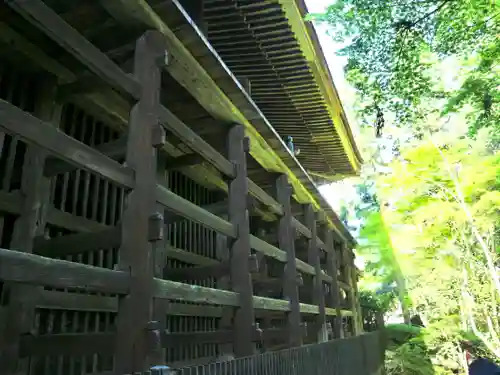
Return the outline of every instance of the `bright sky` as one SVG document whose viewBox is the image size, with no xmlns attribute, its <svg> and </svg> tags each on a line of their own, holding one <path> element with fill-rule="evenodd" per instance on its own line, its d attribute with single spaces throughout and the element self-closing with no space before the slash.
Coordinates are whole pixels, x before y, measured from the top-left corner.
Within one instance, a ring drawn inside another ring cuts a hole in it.
<svg viewBox="0 0 500 375">
<path fill-rule="evenodd" d="M 348 60 L 344 57 L 337 56 L 336 52 L 341 46 L 333 41 L 333 38 L 327 34 L 327 25 L 315 24 L 316 31 L 332 76 L 342 102 L 355 137 L 358 133 L 357 125 L 351 110 L 354 97 L 352 88 L 350 88 L 345 79 L 343 69 Z M 338 214 L 342 199 L 351 199 L 355 197 L 356 193 L 354 189 L 348 184 L 338 183 L 334 185 L 325 185 L 320 187 L 320 191 Z M 308 10 L 312 13 L 319 13 L 324 11 L 326 7 L 336 1 L 333 0 L 305 0 Z"/>
</svg>

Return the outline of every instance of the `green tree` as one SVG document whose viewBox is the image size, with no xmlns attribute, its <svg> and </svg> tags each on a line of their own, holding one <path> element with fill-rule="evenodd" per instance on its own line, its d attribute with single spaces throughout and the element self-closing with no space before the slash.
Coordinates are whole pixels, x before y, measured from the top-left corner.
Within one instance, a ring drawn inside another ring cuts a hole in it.
<svg viewBox="0 0 500 375">
<path fill-rule="evenodd" d="M 498 52 L 500 48 L 500 6 L 497 0 L 347 0 L 334 2 L 325 13 L 312 15 L 313 19 L 326 22 L 331 26 L 331 35 L 336 41 L 346 46 L 339 53 L 348 57 L 346 73 L 349 82 L 358 90 L 364 113 L 362 122 L 371 124 L 379 111 L 384 115 L 390 112 L 396 115 L 396 125 L 405 124 L 411 126 L 417 135 L 421 136 L 418 121 L 423 119 L 428 112 L 436 109 L 428 106 L 429 98 L 450 101 L 447 110 L 454 110 L 470 103 L 481 109 L 481 114 L 475 112 L 478 118 L 473 127 L 497 125 L 499 101 L 498 90 Z M 453 64 L 471 63 L 471 58 L 477 68 L 474 74 L 464 81 L 462 86 L 450 91 L 438 86 L 430 68 L 451 57 L 455 60 Z"/>
<path fill-rule="evenodd" d="M 448 317 L 456 316 L 460 329 L 472 331 L 483 341 L 490 351 L 500 358 L 500 328 L 498 323 L 500 296 L 499 266 L 500 258 L 498 246 L 500 222 L 500 154 L 487 152 L 485 132 L 480 133 L 477 140 L 456 137 L 454 133 L 443 132 L 427 137 L 425 141 L 410 145 L 403 151 L 400 159 L 394 161 L 391 166 L 392 173 L 378 179 L 379 195 L 390 200 L 390 209 L 384 212 L 384 217 L 389 224 L 396 256 L 404 274 L 409 292 L 416 309 L 426 322 L 435 323 Z"/>
</svg>

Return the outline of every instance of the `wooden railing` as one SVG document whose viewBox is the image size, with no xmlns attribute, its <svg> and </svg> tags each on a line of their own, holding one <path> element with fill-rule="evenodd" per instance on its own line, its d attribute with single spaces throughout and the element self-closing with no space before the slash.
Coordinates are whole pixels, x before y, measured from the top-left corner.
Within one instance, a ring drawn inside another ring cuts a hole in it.
<svg viewBox="0 0 500 375">
<path fill-rule="evenodd" d="M 227 132 L 227 157 L 211 146 L 160 103 L 160 93 L 162 64 L 167 62 L 168 48 L 161 34 L 149 30 L 136 42 L 134 76 L 127 74 L 40 0 L 14 1 L 7 3 L 17 12 L 55 41 L 97 77 L 132 102 L 127 136 L 93 148 L 58 130 L 50 116 L 33 115 L 4 100 L 0 100 L 0 130 L 22 140 L 37 157 L 38 165 L 23 165 L 23 176 L 32 179 L 20 189 L 0 196 L 1 209 L 18 216 L 14 231 L 21 240 L 10 250 L 0 248 L 0 279 L 9 287 L 10 299 L 1 313 L 7 322 L 1 335 L 0 373 L 5 374 L 15 373 L 24 357 L 109 355 L 114 357 L 114 372 L 120 374 L 141 370 L 164 360 L 158 347 L 167 348 L 186 341 L 230 343 L 237 358 L 255 354 L 256 345 L 266 341 L 268 337 L 279 337 L 289 347 L 300 346 L 306 337 L 313 337 L 315 341 L 325 341 L 330 322 L 334 338 L 341 337 L 342 317 L 352 317 L 355 336 L 360 331 L 352 252 L 336 239 L 333 230 L 319 221 L 310 205 L 304 207 L 306 219 L 304 224 L 292 216 L 292 191 L 284 174 L 276 178 L 276 196 L 272 197 L 247 177 L 246 162 L 249 146 L 242 126 L 235 124 Z M 41 193 L 41 180 L 70 170 L 81 170 L 100 177 L 124 189 L 126 195 L 124 212 L 117 226 L 97 225 L 80 231 L 81 225 L 72 227 L 77 233 L 51 238 L 41 237 L 38 228 L 41 222 L 65 227 L 65 215 L 48 208 Z M 223 205 L 227 215 L 219 215 L 173 193 L 159 176 L 164 168 L 159 162 L 159 156 L 167 151 L 166 140 L 172 134 L 224 175 L 228 182 L 228 198 Z M 196 269 L 168 270 L 165 258 L 173 254 L 189 256 L 189 252 L 169 246 L 164 232 L 166 216 L 182 217 L 216 231 L 227 239 L 227 246 L 222 248 L 226 260 L 212 260 Z M 39 306 L 77 310 L 83 308 L 117 312 L 116 331 L 101 333 L 63 333 L 40 335 L 31 334 L 33 311 Z M 185 302 L 203 304 L 196 307 L 200 311 L 210 310 L 221 319 L 220 330 L 207 332 L 172 333 L 165 330 L 160 317 L 173 312 L 195 308 Z M 256 253 L 283 263 L 282 300 L 254 295 L 252 281 L 258 278 L 259 270 Z M 248 210 L 248 195 L 253 197 L 278 217 L 277 247 L 250 233 Z M 114 270 L 54 258 L 111 248 L 119 248 L 118 262 Z M 173 281 L 193 278 L 194 273 L 217 277 L 224 275 L 229 279 L 226 289 L 215 289 Z M 259 327 L 255 318 L 274 312 L 284 313 L 288 324 L 283 328 Z M 321 355 L 341 344 L 331 343 L 312 349 L 296 349 L 262 358 L 289 358 L 312 350 Z M 299 297 L 300 273 L 313 279 L 310 292 L 314 304 L 301 303 Z M 297 259 L 295 252 L 295 231 L 308 239 L 308 261 Z M 340 288 L 348 294 L 348 306 L 340 306 Z M 156 346 L 150 342 L 151 325 L 160 338 Z M 305 325 L 303 315 L 315 315 L 313 325 Z M 165 305 L 164 300 L 183 302 Z M 59 290 L 77 292 L 69 296 Z M 320 250 L 327 254 L 322 263 Z M 54 103 L 54 98 L 48 98 L 47 103 Z M 326 284 L 328 288 L 326 299 L 324 289 Z"/>
</svg>

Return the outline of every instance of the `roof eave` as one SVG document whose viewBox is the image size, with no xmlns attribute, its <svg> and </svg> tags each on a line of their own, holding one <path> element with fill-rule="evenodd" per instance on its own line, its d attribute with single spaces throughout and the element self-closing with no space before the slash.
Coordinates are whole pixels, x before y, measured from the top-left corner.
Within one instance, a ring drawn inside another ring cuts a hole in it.
<svg viewBox="0 0 500 375">
<path fill-rule="evenodd" d="M 276 0 L 281 6 L 287 18 L 306 59 L 310 63 L 311 70 L 325 99 L 335 130 L 340 138 L 345 152 L 355 175 L 359 173 L 362 162 L 362 158 L 355 142 L 354 137 L 337 90 L 332 78 L 324 55 L 315 31 L 312 24 L 307 24 L 304 18 L 307 10 L 304 0 Z"/>
</svg>

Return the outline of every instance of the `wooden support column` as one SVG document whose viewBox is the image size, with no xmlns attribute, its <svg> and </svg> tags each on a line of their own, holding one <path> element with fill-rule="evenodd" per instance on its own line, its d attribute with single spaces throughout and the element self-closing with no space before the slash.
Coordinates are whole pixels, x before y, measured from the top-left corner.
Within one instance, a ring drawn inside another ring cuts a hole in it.
<svg viewBox="0 0 500 375">
<path fill-rule="evenodd" d="M 158 241 L 153 241 L 153 272 L 155 278 L 163 278 L 165 269 L 167 264 L 167 241 L 166 237 L 167 229 L 167 225 L 163 219 L 160 224 L 163 231 L 162 236 L 158 236 Z M 166 299 L 157 299 L 153 299 L 153 321 L 157 323 L 150 325 L 151 330 L 150 339 L 154 342 L 155 337 L 154 328 L 163 331 L 166 329 L 167 321 L 167 313 L 169 301 Z M 168 185 L 168 172 L 166 168 L 166 154 L 157 152 L 157 180 L 159 184 Z M 152 353 L 150 351 L 151 360 L 154 360 L 156 364 L 162 364 L 166 357 L 166 348 L 162 348 L 158 343 L 157 348 L 153 348 Z M 160 204 L 156 202 L 156 211 L 165 217 L 165 208 Z"/>
<path fill-rule="evenodd" d="M 354 259 L 353 255 L 352 250 L 347 247 L 343 242 L 341 246 L 343 256 L 344 266 L 344 272 L 345 282 L 350 286 L 348 294 L 348 302 L 349 308 L 352 312 L 352 333 L 355 337 L 359 334 L 358 317 L 359 313 L 357 307 L 358 306 L 355 288 L 356 283 L 353 284 L 354 263 Z"/>
<path fill-rule="evenodd" d="M 284 278 L 283 293 L 285 298 L 288 299 L 290 306 L 290 311 L 287 315 L 288 323 L 288 345 L 291 347 L 302 345 L 302 334 L 297 272 L 295 250 L 294 229 L 292 225 L 292 220 L 291 199 L 292 189 L 287 179 L 286 175 L 280 175 L 276 181 L 276 195 L 278 202 L 282 205 L 284 214 L 279 220 L 278 234 L 279 244 L 279 248 L 286 251 L 286 260 L 284 272 Z"/>
<path fill-rule="evenodd" d="M 234 164 L 235 170 L 235 177 L 229 184 L 229 220 L 236 230 L 236 238 L 230 241 L 231 271 L 231 282 L 232 290 L 239 293 L 239 307 L 235 309 L 234 322 L 234 328 L 235 336 L 233 342 L 234 356 L 239 357 L 253 355 L 255 350 L 253 339 L 255 328 L 255 323 L 253 305 L 253 296 L 252 283 L 249 264 L 250 253 L 250 232 L 249 215 L 247 207 L 248 188 L 246 162 L 246 156 L 249 150 L 248 138 L 245 138 L 243 125 L 236 125 L 230 129 L 227 140 L 228 144 L 228 160 Z"/>
<path fill-rule="evenodd" d="M 316 323 L 314 329 L 315 340 L 318 342 L 327 342 L 327 331 L 325 317 L 326 319 L 325 306 L 325 302 L 323 290 L 323 284 L 319 250 L 317 243 L 317 226 L 314 209 L 311 204 L 305 205 L 305 219 L 306 225 L 311 232 L 311 237 L 308 241 L 308 263 L 314 267 L 316 275 L 315 274 L 311 292 L 313 299 L 313 304 L 317 305 L 319 309 L 319 313 L 316 317 Z"/>
<path fill-rule="evenodd" d="M 362 317 L 362 313 L 359 298 L 357 283 L 357 271 L 355 263 L 355 255 L 352 249 L 348 249 L 349 263 L 349 283 L 351 287 L 351 305 L 355 312 L 353 316 L 354 323 L 355 329 L 355 334 L 357 335 L 361 334 L 363 330 Z"/>
<path fill-rule="evenodd" d="M 162 215 L 156 213 L 156 201 L 155 197 L 157 170 L 157 155 L 155 137 L 159 126 L 157 111 L 159 105 L 161 74 L 158 62 L 166 53 L 161 34 L 149 30 L 137 41 L 134 65 L 134 76 L 141 86 L 140 100 L 131 109 L 126 158 L 126 164 L 135 171 L 135 186 L 126 199 L 126 206 L 122 220 L 122 234 L 119 258 L 119 269 L 130 272 L 132 279 L 129 295 L 120 300 L 117 322 L 117 333 L 115 357 L 115 372 L 124 374 L 144 370 L 153 363 L 148 363 L 147 332 L 153 313 L 152 298 L 153 266 L 152 243 L 161 239 Z"/>
<path fill-rule="evenodd" d="M 265 255 L 261 253 L 257 253 L 258 265 L 259 269 L 258 276 L 263 279 L 270 279 L 269 264 L 269 259 Z M 272 319 L 269 314 L 265 314 L 262 317 L 262 323 L 260 328 L 265 330 L 272 328 Z M 264 336 L 262 342 L 262 352 L 268 352 L 272 346 L 272 342 L 269 338 Z M 266 230 L 262 224 L 261 220 L 259 219 L 257 229 L 255 235 L 260 238 L 265 237 L 266 233 Z M 262 286 L 258 286 L 258 293 L 267 297 L 269 297 L 271 293 L 262 291 Z M 279 287 L 282 288 L 282 283 L 280 283 Z"/>
<path fill-rule="evenodd" d="M 229 249 L 227 236 L 220 233 L 215 234 L 216 257 L 221 262 L 230 262 L 231 258 Z M 222 315 L 219 324 L 219 330 L 233 330 L 233 307 L 227 306 L 222 308 Z M 228 274 L 217 279 L 217 289 L 227 290 L 231 290 L 230 275 Z M 219 355 L 232 355 L 234 352 L 233 343 L 224 343 L 220 345 L 220 351 Z M 221 216 L 224 220 L 228 220 L 227 214 Z"/>
<path fill-rule="evenodd" d="M 333 338 L 338 339 L 343 337 L 342 322 L 340 303 L 340 289 L 338 283 L 338 274 L 339 260 L 337 254 L 337 250 L 335 246 L 333 231 L 326 225 L 324 227 L 324 239 L 327 250 L 327 274 L 332 277 L 332 283 L 330 284 L 328 296 L 328 307 L 336 309 L 336 316 L 332 317 L 332 322 Z"/>
<path fill-rule="evenodd" d="M 47 157 L 46 151 L 35 145 L 28 145 L 26 151 L 22 168 L 21 192 L 24 198 L 19 216 L 15 222 L 10 247 L 15 250 L 29 253 L 33 251 L 34 237 L 43 235 L 45 230 L 47 209 L 50 204 L 50 179 L 43 176 L 44 165 Z M 34 296 L 39 288 L 34 286 L 6 283 L 3 287 L 9 289 L 10 300 L 4 317 L 7 323 L 4 332 L 0 332 L 0 374 L 26 374 L 29 367 L 29 359 L 18 360 L 20 339 L 22 335 L 30 333 L 34 323 L 35 309 Z M 58 127 L 61 116 L 61 107 L 55 103 L 57 89 L 55 80 L 46 78 L 41 84 L 35 109 L 35 116 Z"/>
</svg>

